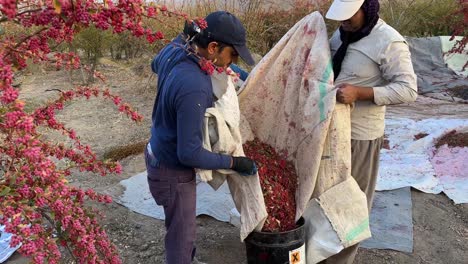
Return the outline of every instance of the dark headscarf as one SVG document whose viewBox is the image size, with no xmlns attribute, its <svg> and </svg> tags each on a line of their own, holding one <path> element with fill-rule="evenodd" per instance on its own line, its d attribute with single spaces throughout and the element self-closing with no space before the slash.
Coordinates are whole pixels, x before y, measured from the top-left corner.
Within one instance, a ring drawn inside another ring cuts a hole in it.
<svg viewBox="0 0 468 264">
<path fill-rule="evenodd" d="M 379 15 L 378 14 L 380 7 L 378 0 L 365 0 L 361 8 L 364 12 L 365 16 L 365 23 L 362 28 L 355 32 L 349 32 L 345 31 L 342 27 L 339 28 L 340 32 L 340 38 L 342 43 L 333 58 L 333 63 L 334 79 L 336 80 L 341 70 L 342 63 L 344 58 L 346 54 L 347 49 L 350 44 L 356 42 L 365 37 L 369 35 L 374 27 L 377 23 L 379 19 Z"/>
</svg>

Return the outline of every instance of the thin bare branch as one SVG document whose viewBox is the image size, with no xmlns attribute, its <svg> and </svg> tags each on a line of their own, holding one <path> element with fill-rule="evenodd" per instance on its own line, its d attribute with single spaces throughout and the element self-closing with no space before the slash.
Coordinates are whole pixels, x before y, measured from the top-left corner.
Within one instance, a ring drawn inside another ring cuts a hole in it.
<svg viewBox="0 0 468 264">
<path fill-rule="evenodd" d="M 53 88 L 55 89 L 46 89 L 45 92 L 58 91 L 58 92 L 63 93 L 63 91 L 59 89 Z"/>
</svg>

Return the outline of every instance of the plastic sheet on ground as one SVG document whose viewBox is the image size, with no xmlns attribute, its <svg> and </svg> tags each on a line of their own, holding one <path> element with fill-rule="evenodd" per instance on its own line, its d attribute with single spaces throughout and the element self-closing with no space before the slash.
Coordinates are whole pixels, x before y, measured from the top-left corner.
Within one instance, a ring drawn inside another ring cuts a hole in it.
<svg viewBox="0 0 468 264">
<path fill-rule="evenodd" d="M 408 187 L 394 191 L 376 192 L 370 223 L 373 238 L 365 241 L 365 247 L 370 248 L 385 248 L 397 250 L 405 252 L 411 252 L 412 247 L 411 199 Z M 224 222 L 228 222 L 240 228 L 240 215 L 236 209 L 232 200 L 227 183 L 224 184 L 216 191 L 206 183 L 198 181 L 197 186 L 197 215 L 207 215 Z M 135 212 L 158 219 L 163 220 L 164 216 L 163 208 L 155 203 L 147 186 L 147 181 L 146 172 L 143 172 L 120 182 L 126 189 L 125 193 L 116 199 L 117 202 Z M 396 217 L 387 217 L 392 214 Z M 405 231 L 404 235 L 401 231 Z"/>
<path fill-rule="evenodd" d="M 12 234 L 11 234 L 4 232 L 5 226 L 0 225 L 0 263 L 3 263 L 8 260 L 8 259 L 20 246 L 19 244 L 16 248 L 11 248 L 10 245 Z"/>
<path fill-rule="evenodd" d="M 370 219 L 371 222 L 372 238 L 360 244 L 366 248 L 391 249 L 406 252 L 411 252 L 413 244 L 413 234 L 411 210 L 412 206 L 409 188 L 403 188 L 397 190 L 380 192 L 376 192 L 372 211 Z M 225 182 L 216 192 L 207 184 L 203 182 L 199 181 L 197 185 L 197 215 L 207 215 L 224 222 L 228 222 L 240 228 L 240 213 L 235 209 L 229 190 Z M 135 212 L 158 219 L 163 220 L 164 216 L 163 208 L 155 203 L 148 188 L 146 180 L 146 172 L 143 172 L 120 182 L 126 189 L 123 195 L 116 199 L 117 202 Z M 396 217 L 388 217 L 390 215 Z"/>
<path fill-rule="evenodd" d="M 409 44 L 414 69 L 418 77 L 418 89 L 420 94 L 437 93 L 449 89 L 468 85 L 468 81 L 466 78 L 466 71 L 462 75 L 459 67 L 460 61 L 466 62 L 468 60 L 468 56 L 465 54 L 450 56 L 444 56 L 443 51 L 448 50 L 453 46 L 453 42 L 448 41 L 445 37 L 432 37 L 428 38 L 405 38 Z"/>
<path fill-rule="evenodd" d="M 117 202 L 135 212 L 158 219 L 164 220 L 164 212 L 163 207 L 156 204 L 149 190 L 147 180 L 147 174 L 146 171 L 120 182 L 120 184 L 126 188 L 124 194 L 116 199 Z M 197 188 L 196 215 L 209 215 L 220 221 L 226 222 L 230 222 L 230 212 L 235 206 L 230 194 L 229 189 L 226 182 L 216 191 L 208 184 L 197 179 Z"/>
<path fill-rule="evenodd" d="M 366 240 L 359 245 L 365 248 L 386 249 L 390 249 L 410 253 L 413 251 L 413 233 L 411 192 L 409 187 L 398 189 L 397 190 L 376 192 L 374 198 L 370 219 L 372 238 Z"/>
<path fill-rule="evenodd" d="M 468 129 L 468 119 L 427 119 L 419 121 L 400 118 L 402 119 L 390 119 L 386 120 L 386 134 L 389 141 L 389 145 L 390 149 L 383 149 L 381 153 L 381 160 L 378 180 L 376 190 L 391 190 L 406 187 L 413 187 L 423 192 L 436 194 L 443 192 L 456 203 L 468 203 L 468 173 L 462 171 L 458 177 L 445 176 L 437 173 L 431 161 L 433 157 L 435 140 L 452 130 L 463 131 Z M 416 140 L 414 136 L 421 133 L 428 133 L 426 137 Z M 452 170 L 458 170 L 457 166 L 447 166 L 448 169 L 447 174 Z M 449 157 L 442 158 L 446 162 L 452 162 Z"/>
</svg>

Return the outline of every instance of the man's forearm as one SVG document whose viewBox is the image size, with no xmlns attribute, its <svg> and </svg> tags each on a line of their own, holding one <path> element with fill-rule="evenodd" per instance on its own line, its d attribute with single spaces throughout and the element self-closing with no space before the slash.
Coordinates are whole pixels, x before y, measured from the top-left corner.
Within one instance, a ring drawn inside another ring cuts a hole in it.
<svg viewBox="0 0 468 264">
<path fill-rule="evenodd" d="M 357 91 L 357 101 L 373 101 L 374 99 L 374 91 L 372 87 L 369 87 L 355 86 Z"/>
</svg>

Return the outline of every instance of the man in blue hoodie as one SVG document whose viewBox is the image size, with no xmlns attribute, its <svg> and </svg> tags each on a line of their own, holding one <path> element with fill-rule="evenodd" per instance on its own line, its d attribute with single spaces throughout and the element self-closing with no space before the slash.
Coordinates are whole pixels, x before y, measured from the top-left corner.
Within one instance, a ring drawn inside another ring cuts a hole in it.
<svg viewBox="0 0 468 264">
<path fill-rule="evenodd" d="M 146 150 L 146 160 L 149 188 L 157 204 L 164 207 L 166 232 L 165 238 L 166 260 L 168 264 L 190 264 L 195 256 L 196 208 L 196 185 L 194 168 L 207 169 L 231 169 L 245 176 L 256 174 L 257 169 L 254 161 L 246 157 L 236 157 L 210 152 L 203 148 L 202 129 L 205 110 L 213 105 L 213 94 L 211 78 L 200 66 L 200 58 L 210 61 L 218 67 L 226 68 L 240 56 L 247 63 L 253 65 L 254 61 L 246 46 L 246 32 L 240 21 L 232 14 L 222 11 L 209 14 L 205 19 L 208 25 L 206 29 L 195 28 L 194 36 L 181 34 L 161 51 L 152 62 L 152 69 L 158 76 L 158 90 L 152 114 L 151 138 Z"/>
</svg>

